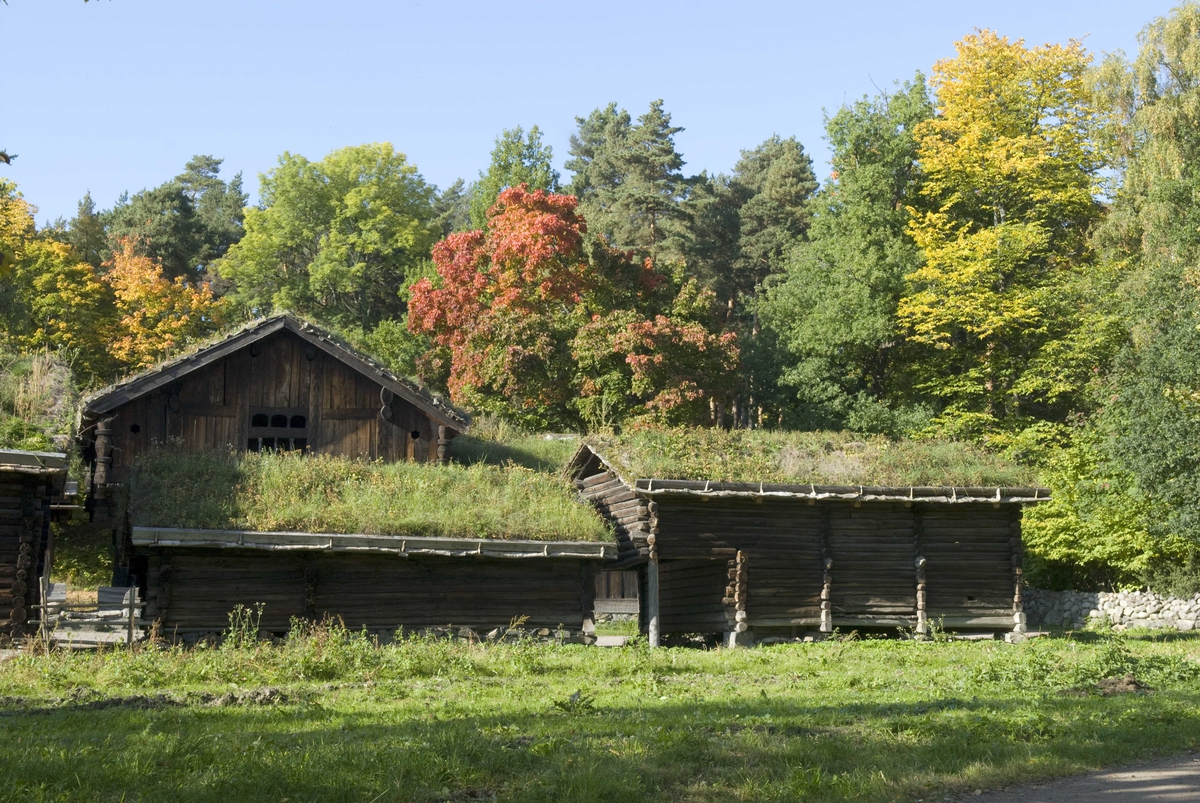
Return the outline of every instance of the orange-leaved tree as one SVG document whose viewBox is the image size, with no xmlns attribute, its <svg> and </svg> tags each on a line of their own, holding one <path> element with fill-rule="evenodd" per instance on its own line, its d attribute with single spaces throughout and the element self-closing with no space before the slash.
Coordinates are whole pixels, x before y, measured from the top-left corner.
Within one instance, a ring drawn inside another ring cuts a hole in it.
<svg viewBox="0 0 1200 803">
<path fill-rule="evenodd" d="M 505 190 L 489 211 L 486 229 L 449 235 L 432 249 L 437 277 L 423 279 L 411 289 L 409 328 L 432 337 L 436 348 L 419 365 L 423 378 L 447 385 L 454 401 L 537 428 L 608 424 L 639 414 L 708 424 L 708 396 L 729 384 L 725 375 L 738 358 L 732 337 L 715 334 L 701 324 L 694 308 L 712 306 L 712 296 L 693 287 L 678 305 L 680 287 L 671 277 L 585 236 L 587 231 L 574 197 L 518 186 Z M 654 355 L 655 350 L 666 356 L 670 368 Z M 687 408 L 688 416 L 665 414 Z"/>
<path fill-rule="evenodd" d="M 139 253 L 136 242 L 130 237 L 119 240 L 111 258 L 105 265 L 104 279 L 113 288 L 117 317 L 111 348 L 113 356 L 132 369 L 148 367 L 177 350 L 217 330 L 223 322 L 224 314 L 221 302 L 214 297 L 210 284 L 185 281 L 182 277 L 168 280 L 159 261 Z"/>
</svg>

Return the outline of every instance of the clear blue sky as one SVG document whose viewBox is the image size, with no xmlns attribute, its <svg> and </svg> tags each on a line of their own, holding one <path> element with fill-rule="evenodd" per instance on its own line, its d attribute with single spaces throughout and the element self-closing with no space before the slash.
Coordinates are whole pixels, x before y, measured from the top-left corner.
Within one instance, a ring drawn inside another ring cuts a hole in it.
<svg viewBox="0 0 1200 803">
<path fill-rule="evenodd" d="M 774 133 L 797 136 L 826 175 L 822 112 L 928 69 L 935 60 L 952 55 L 954 41 L 979 26 L 1036 44 L 1083 37 L 1090 50 L 1136 52 L 1139 29 L 1176 4 L 1160 0 L 1009 0 L 1005 2 L 830 2 L 519 2 L 354 0 L 103 0 L 8 0 L 0 9 L 6 80 L 0 99 L 0 147 L 20 155 L 11 167 L 0 167 L 40 209 L 39 221 L 71 215 L 86 189 L 106 209 L 123 190 L 137 191 L 177 175 L 191 154 L 210 153 L 225 160 L 226 172 L 242 171 L 253 198 L 259 173 L 271 168 L 284 150 L 317 159 L 339 146 L 390 140 L 417 164 L 428 181 L 444 187 L 460 176 L 471 180 L 486 163 L 495 136 L 504 127 L 540 125 L 561 166 L 576 116 L 614 100 L 637 115 L 659 96 L 684 131 L 676 138 L 689 172 L 730 170 L 740 154 Z"/>
</svg>

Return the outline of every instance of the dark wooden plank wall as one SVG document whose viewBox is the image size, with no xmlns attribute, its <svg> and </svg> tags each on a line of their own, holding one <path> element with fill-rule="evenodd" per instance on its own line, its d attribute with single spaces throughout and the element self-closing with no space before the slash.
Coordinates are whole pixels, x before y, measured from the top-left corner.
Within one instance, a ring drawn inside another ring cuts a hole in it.
<svg viewBox="0 0 1200 803">
<path fill-rule="evenodd" d="M 728 580 L 729 563 L 740 550 L 747 560 L 747 622 L 759 632 L 798 626 L 819 627 L 823 579 L 822 548 L 827 545 L 830 558 L 832 625 L 836 627 L 911 627 L 917 624 L 917 557 L 926 557 L 927 619 L 954 627 L 1010 627 L 1015 589 L 1013 556 L 1020 548 L 1019 505 L 906 505 L 900 502 L 825 502 L 810 504 L 805 500 L 710 499 L 658 497 L 657 533 L 663 632 L 704 632 L 717 629 L 708 608 L 689 609 L 676 603 L 671 571 L 688 570 L 690 586 L 709 582 L 718 599 Z M 704 560 L 720 568 L 707 575 L 697 568 Z"/>
<path fill-rule="evenodd" d="M 272 554 L 194 549 L 148 550 L 148 616 L 159 620 L 163 635 L 216 631 L 228 628 L 228 614 L 238 603 L 250 607 L 259 602 L 264 603 L 261 625 L 266 630 L 285 631 L 292 617 L 321 618 L 326 614 L 342 618 L 347 626 L 389 629 L 455 625 L 489 629 L 506 626 L 516 617 L 529 616 L 526 627 L 563 627 L 578 633 L 586 615 L 590 620 L 593 580 L 591 562 L 566 559 L 491 560 L 485 559 L 398 559 L 393 556 L 326 554 Z"/>
<path fill-rule="evenodd" d="M 888 623 L 900 626 L 914 626 L 916 622 L 916 566 L 917 547 L 914 532 L 914 517 L 912 509 L 896 502 L 875 502 L 858 506 L 851 504 L 830 504 L 829 547 L 832 559 L 832 609 L 834 626 L 875 625 Z M 752 564 L 750 571 L 753 588 L 754 569 Z"/>
<path fill-rule="evenodd" d="M 749 579 L 746 609 L 751 619 L 781 625 L 818 623 L 822 578 L 820 536 L 822 524 L 821 508 L 803 501 L 781 500 L 670 500 L 659 497 L 657 545 L 660 551 L 660 576 L 670 572 L 670 564 L 708 558 L 717 565 L 711 580 L 718 600 L 722 598 L 728 579 L 728 563 L 740 549 L 747 554 Z"/>
<path fill-rule="evenodd" d="M 27 633 L 30 621 L 39 618 L 40 578 L 46 573 L 50 547 L 50 501 L 53 490 L 49 479 L 13 472 L 0 472 L 0 638 L 19 638 Z"/>
<path fill-rule="evenodd" d="M 726 567 L 724 561 L 706 560 L 662 560 L 659 565 L 659 587 L 660 633 L 717 632 L 727 629 L 723 599 L 726 585 Z"/>
<path fill-rule="evenodd" d="M 638 595 L 638 580 L 636 571 L 604 571 L 597 574 L 595 580 L 595 595 L 597 599 L 636 599 Z"/>
<path fill-rule="evenodd" d="M 110 481 L 123 482 L 135 458 L 155 443 L 176 443 L 188 450 L 246 449 L 251 415 L 259 411 L 282 411 L 306 416 L 308 451 L 372 459 L 436 461 L 437 423 L 404 399 L 394 398 L 390 404 L 391 422 L 380 416 L 382 386 L 288 332 L 282 332 L 244 348 L 218 362 L 191 373 L 171 387 L 145 395 L 116 410 L 113 423 L 113 466 Z"/>
<path fill-rule="evenodd" d="M 932 623 L 940 619 L 948 626 L 967 626 L 971 621 L 987 617 L 1012 622 L 1015 587 L 1013 558 L 1020 552 L 1021 507 L 1015 505 L 998 508 L 974 506 L 938 507 L 922 506 L 921 547 L 927 561 L 927 614 Z"/>
</svg>

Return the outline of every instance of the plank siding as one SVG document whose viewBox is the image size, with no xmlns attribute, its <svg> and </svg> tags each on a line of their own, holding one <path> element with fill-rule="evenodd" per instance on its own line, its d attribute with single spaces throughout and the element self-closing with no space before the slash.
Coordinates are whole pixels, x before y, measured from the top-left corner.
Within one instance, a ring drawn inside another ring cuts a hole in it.
<svg viewBox="0 0 1200 803">
<path fill-rule="evenodd" d="M 399 559 L 384 556 L 311 554 L 263 555 L 244 550 L 150 549 L 148 600 L 166 638 L 186 632 L 220 631 L 228 627 L 228 615 L 238 604 L 252 609 L 262 602 L 262 629 L 286 631 L 293 617 L 320 619 L 326 616 L 339 618 L 351 629 L 409 630 L 446 625 L 467 626 L 480 630 L 507 626 L 514 618 L 527 616 L 525 627 L 581 629 L 590 611 L 583 611 L 591 576 L 580 560 Z"/>
<path fill-rule="evenodd" d="M 658 561 L 662 633 L 729 631 L 733 623 L 720 603 L 733 605 L 735 593 L 747 626 L 759 635 L 795 634 L 797 629 L 917 627 L 918 623 L 918 583 L 924 586 L 924 620 L 951 628 L 1011 629 L 1018 620 L 1021 547 L 1019 502 L 954 502 L 950 488 L 942 501 L 867 500 L 771 495 L 755 484 L 746 483 L 742 495 L 652 493 L 661 481 L 640 480 L 629 486 L 595 455 L 582 451 L 575 461 L 574 486 L 611 523 L 624 547 L 627 532 L 640 535 L 619 558 L 646 557 L 646 533 L 652 530 Z M 745 588 L 738 593 L 730 564 L 740 553 L 745 573 Z M 823 594 L 827 594 L 829 620 L 822 622 Z M 646 587 L 644 566 L 639 585 Z"/>
<path fill-rule="evenodd" d="M 382 385 L 284 329 L 183 376 L 168 385 L 131 400 L 108 414 L 113 418 L 111 482 L 124 482 L 136 457 L 158 444 L 188 450 L 247 449 L 251 417 L 258 411 L 305 415 L 308 452 L 368 459 L 426 461 L 437 460 L 437 423 L 408 401 L 394 396 L 389 406 L 390 422 L 382 416 Z"/>
</svg>

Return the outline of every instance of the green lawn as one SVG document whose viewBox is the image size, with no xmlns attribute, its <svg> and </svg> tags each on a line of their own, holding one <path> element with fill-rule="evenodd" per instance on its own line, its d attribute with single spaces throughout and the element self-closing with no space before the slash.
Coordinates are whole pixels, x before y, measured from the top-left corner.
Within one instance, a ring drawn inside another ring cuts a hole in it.
<svg viewBox="0 0 1200 803">
<path fill-rule="evenodd" d="M 6 738 L 0 785 L 9 800 L 240 801 L 660 801 L 939 800 L 946 794 L 1067 773 L 1200 747 L 1200 639 L 1063 637 L 1010 646 L 1001 643 L 858 641 L 782 646 L 743 651 L 516 645 L 485 646 L 416 640 L 382 648 L 327 628 L 277 646 L 20 657 L 0 664 L 0 721 Z M 1133 674 L 1150 690 L 1107 697 L 1090 690 L 1101 678 Z"/>
</svg>

